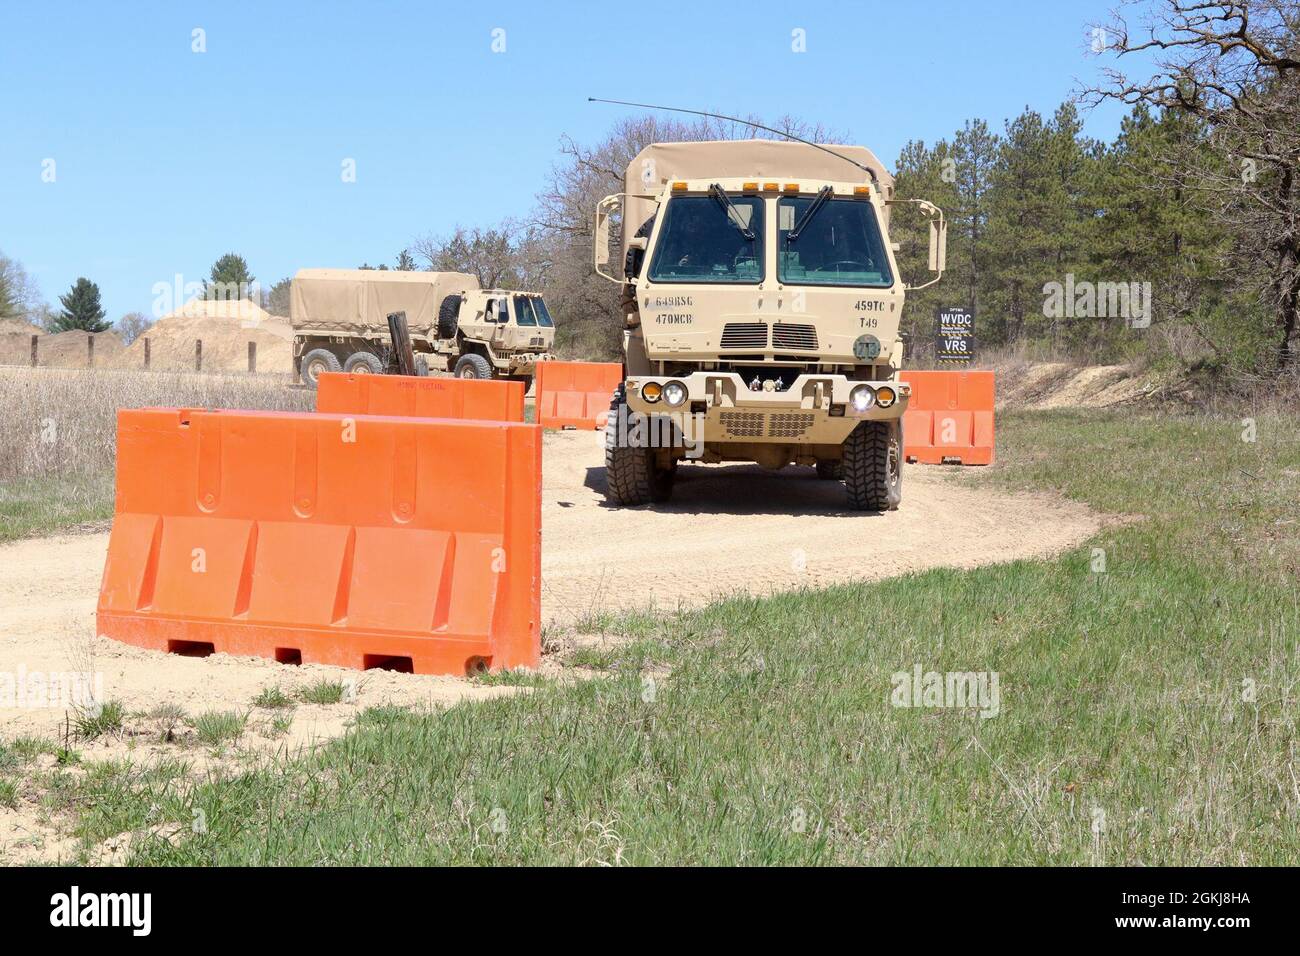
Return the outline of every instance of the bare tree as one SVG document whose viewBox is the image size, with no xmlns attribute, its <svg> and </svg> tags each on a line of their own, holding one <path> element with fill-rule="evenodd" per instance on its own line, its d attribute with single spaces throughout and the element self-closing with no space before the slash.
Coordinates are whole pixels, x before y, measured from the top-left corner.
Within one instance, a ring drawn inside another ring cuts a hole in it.
<svg viewBox="0 0 1300 956">
<path fill-rule="evenodd" d="M 531 289 L 536 287 L 537 279 L 524 253 L 524 248 L 532 239 L 531 230 L 512 220 L 507 220 L 495 227 L 457 227 L 450 236 L 428 235 L 417 240 L 409 248 L 415 259 L 422 260 L 428 269 L 439 272 L 459 272 L 475 275 L 483 288 Z"/>
<path fill-rule="evenodd" d="M 644 147 L 653 143 L 778 137 L 737 122 L 706 118 L 685 122 L 652 114 L 619 121 L 605 138 L 595 145 L 582 145 L 566 135 L 560 141 L 561 160 L 552 168 L 549 185 L 537 198 L 537 206 L 529 223 L 535 231 L 535 244 L 545 250 L 538 272 L 544 276 L 547 299 L 559 320 L 557 330 L 562 345 L 586 357 L 612 357 L 618 353 L 624 324 L 619 289 L 593 274 L 593 218 L 596 205 L 603 197 L 622 191 L 625 168 Z M 765 124 L 813 142 L 844 142 L 845 137 L 819 125 L 805 123 L 787 116 Z"/>
<path fill-rule="evenodd" d="M 1212 162 L 1205 162 L 1205 150 L 1189 151 L 1184 158 L 1189 180 L 1206 199 L 1224 230 L 1237 237 L 1232 258 L 1239 275 L 1254 275 L 1262 263 L 1268 274 L 1261 291 L 1276 320 L 1276 366 L 1280 369 L 1296 361 L 1295 337 L 1300 296 L 1300 6 L 1293 0 L 1241 0 L 1237 2 L 1202 2 L 1198 0 L 1163 0 L 1134 27 L 1120 11 L 1105 25 L 1094 28 L 1097 49 L 1149 64 L 1139 72 L 1150 76 L 1141 80 L 1119 68 L 1104 69 L 1105 83 L 1083 90 L 1083 98 L 1093 104 L 1110 98 L 1128 104 L 1145 104 L 1190 115 L 1207 125 Z"/>
<path fill-rule="evenodd" d="M 130 312 L 123 315 L 116 323 L 116 330 L 124 345 L 129 346 L 155 324 L 153 319 L 140 312 Z"/>
</svg>

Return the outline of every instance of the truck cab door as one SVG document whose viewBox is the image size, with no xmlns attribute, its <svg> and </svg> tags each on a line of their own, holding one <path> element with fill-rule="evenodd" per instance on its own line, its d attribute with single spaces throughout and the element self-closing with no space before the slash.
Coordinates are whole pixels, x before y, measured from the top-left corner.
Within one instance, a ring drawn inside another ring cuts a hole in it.
<svg viewBox="0 0 1300 956">
<path fill-rule="evenodd" d="M 502 297 L 489 300 L 487 308 L 487 314 L 489 321 L 493 323 L 491 341 L 494 347 L 504 347 L 507 339 L 509 323 L 508 298 Z"/>
</svg>

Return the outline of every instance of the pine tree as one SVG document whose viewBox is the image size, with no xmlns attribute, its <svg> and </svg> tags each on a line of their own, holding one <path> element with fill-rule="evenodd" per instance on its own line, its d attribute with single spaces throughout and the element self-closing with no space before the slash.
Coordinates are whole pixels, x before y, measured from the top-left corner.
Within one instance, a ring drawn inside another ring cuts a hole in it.
<svg viewBox="0 0 1300 956">
<path fill-rule="evenodd" d="M 55 332 L 78 330 L 94 333 L 107 331 L 111 326 L 105 319 L 106 313 L 101 304 L 99 286 L 87 279 L 81 276 L 75 282 L 68 293 L 60 297 L 60 302 L 63 308 L 62 312 L 54 318 L 50 331 Z"/>
<path fill-rule="evenodd" d="M 988 216 L 988 197 L 1000 139 L 991 133 L 983 120 L 969 120 L 954 138 L 953 151 L 957 206 L 950 212 L 949 242 L 959 250 L 956 259 L 960 270 L 952 276 L 964 289 L 965 305 L 975 317 L 978 337 L 982 332 L 980 285 L 990 267 L 987 245 Z"/>
<path fill-rule="evenodd" d="M 215 262 L 210 271 L 210 278 L 204 284 L 204 299 L 231 300 L 249 298 L 249 288 L 255 281 L 244 258 L 234 253 L 226 253 Z"/>
<path fill-rule="evenodd" d="M 925 199 L 937 205 L 950 220 L 959 203 L 956 185 L 956 160 L 949 144 L 941 139 L 932 149 L 917 140 L 904 145 L 897 166 L 894 196 L 898 199 Z M 949 282 L 949 277 L 967 272 L 966 249 L 951 240 L 951 225 L 945 278 L 940 283 L 908 294 L 900 327 L 911 355 L 924 355 L 932 349 L 935 329 L 934 317 L 938 306 L 963 304 L 964 295 Z M 934 277 L 928 270 L 929 220 L 912 204 L 897 203 L 890 208 L 890 238 L 901 246 L 896 254 L 903 280 L 910 285 L 924 284 Z"/>
<path fill-rule="evenodd" d="M 1013 342 L 1021 337 L 1039 335 L 1045 330 L 1041 288 L 1048 281 L 1059 280 L 1058 235 L 1062 217 L 1062 193 L 1052 152 L 1053 131 L 1038 113 L 1028 109 L 1006 125 L 989 191 L 988 251 L 998 270 L 987 276 L 983 327 L 991 331 L 994 342 Z"/>
</svg>

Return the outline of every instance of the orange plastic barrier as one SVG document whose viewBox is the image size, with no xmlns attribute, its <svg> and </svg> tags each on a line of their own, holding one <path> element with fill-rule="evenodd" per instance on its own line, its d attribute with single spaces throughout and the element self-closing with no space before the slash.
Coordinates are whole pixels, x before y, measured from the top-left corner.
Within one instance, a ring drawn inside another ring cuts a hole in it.
<svg viewBox="0 0 1300 956">
<path fill-rule="evenodd" d="M 119 411 L 116 510 L 98 604 L 98 633 L 137 646 L 189 654 L 220 652 L 300 662 L 442 674 L 537 665 L 540 651 L 540 429 L 530 424 L 302 413 L 149 409 Z"/>
<path fill-rule="evenodd" d="M 907 460 L 933 464 L 955 461 L 965 465 L 987 465 L 992 463 L 994 454 L 994 373 L 990 371 L 904 371 L 899 378 L 912 386 L 912 392 L 903 423 L 904 453 Z"/>
<path fill-rule="evenodd" d="M 341 373 L 322 373 L 319 379 L 316 400 L 316 410 L 323 413 L 362 414 L 523 422 L 525 385 L 522 381 L 486 380 Z"/>
<path fill-rule="evenodd" d="M 604 427 L 614 391 L 623 380 L 623 366 L 617 363 L 588 363 L 547 361 L 537 363 L 535 375 L 536 420 L 542 427 L 556 429 L 569 427 L 581 429 L 599 429 Z"/>
</svg>

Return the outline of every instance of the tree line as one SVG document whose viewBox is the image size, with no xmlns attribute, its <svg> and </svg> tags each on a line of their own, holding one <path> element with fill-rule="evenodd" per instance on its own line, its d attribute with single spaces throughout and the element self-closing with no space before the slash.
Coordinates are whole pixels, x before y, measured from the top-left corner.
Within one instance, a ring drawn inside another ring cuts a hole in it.
<svg viewBox="0 0 1300 956">
<path fill-rule="evenodd" d="M 1207 4 L 1194 0 L 1155 0 L 1141 24 L 1119 19 L 1091 28 L 1096 53 L 1113 58 L 1100 83 L 1045 116 L 1028 108 L 998 128 L 976 117 L 937 143 L 907 142 L 896 161 L 896 199 L 926 198 L 944 209 L 949 225 L 947 274 L 940 284 L 909 294 L 902 324 L 913 356 L 923 359 L 933 342 L 935 309 L 960 306 L 974 312 L 979 349 L 1007 347 L 1048 356 L 1107 363 L 1140 357 L 1223 375 L 1270 375 L 1297 366 L 1297 311 L 1300 306 L 1300 6 L 1293 0 Z M 624 321 L 619 289 L 592 273 L 593 212 L 601 197 L 622 191 L 624 169 L 641 149 L 653 142 L 792 136 L 817 142 L 852 142 L 850 134 L 787 116 L 763 123 L 779 133 L 757 132 L 746 123 L 704 118 L 687 122 L 651 115 L 618 121 L 604 138 L 586 145 L 567 137 L 531 212 L 519 218 L 419 237 L 397 253 L 394 269 L 470 272 L 482 286 L 542 290 L 557 318 L 557 345 L 570 356 L 602 359 L 618 355 Z M 892 230 L 905 280 L 925 279 L 927 229 L 911 206 L 895 205 Z M 79 278 L 56 313 L 44 307 L 42 325 L 89 328 L 104 321 L 94 284 Z M 17 264 L 0 257 L 0 317 L 37 310 L 32 285 Z M 1107 99 L 1130 107 L 1113 142 L 1084 136 L 1081 108 Z M 213 284 L 252 280 L 246 261 L 232 252 L 212 266 Z M 289 277 L 263 292 L 262 305 L 275 314 L 288 315 Z M 1130 58 L 1145 66 L 1135 75 L 1123 69 Z"/>
</svg>

